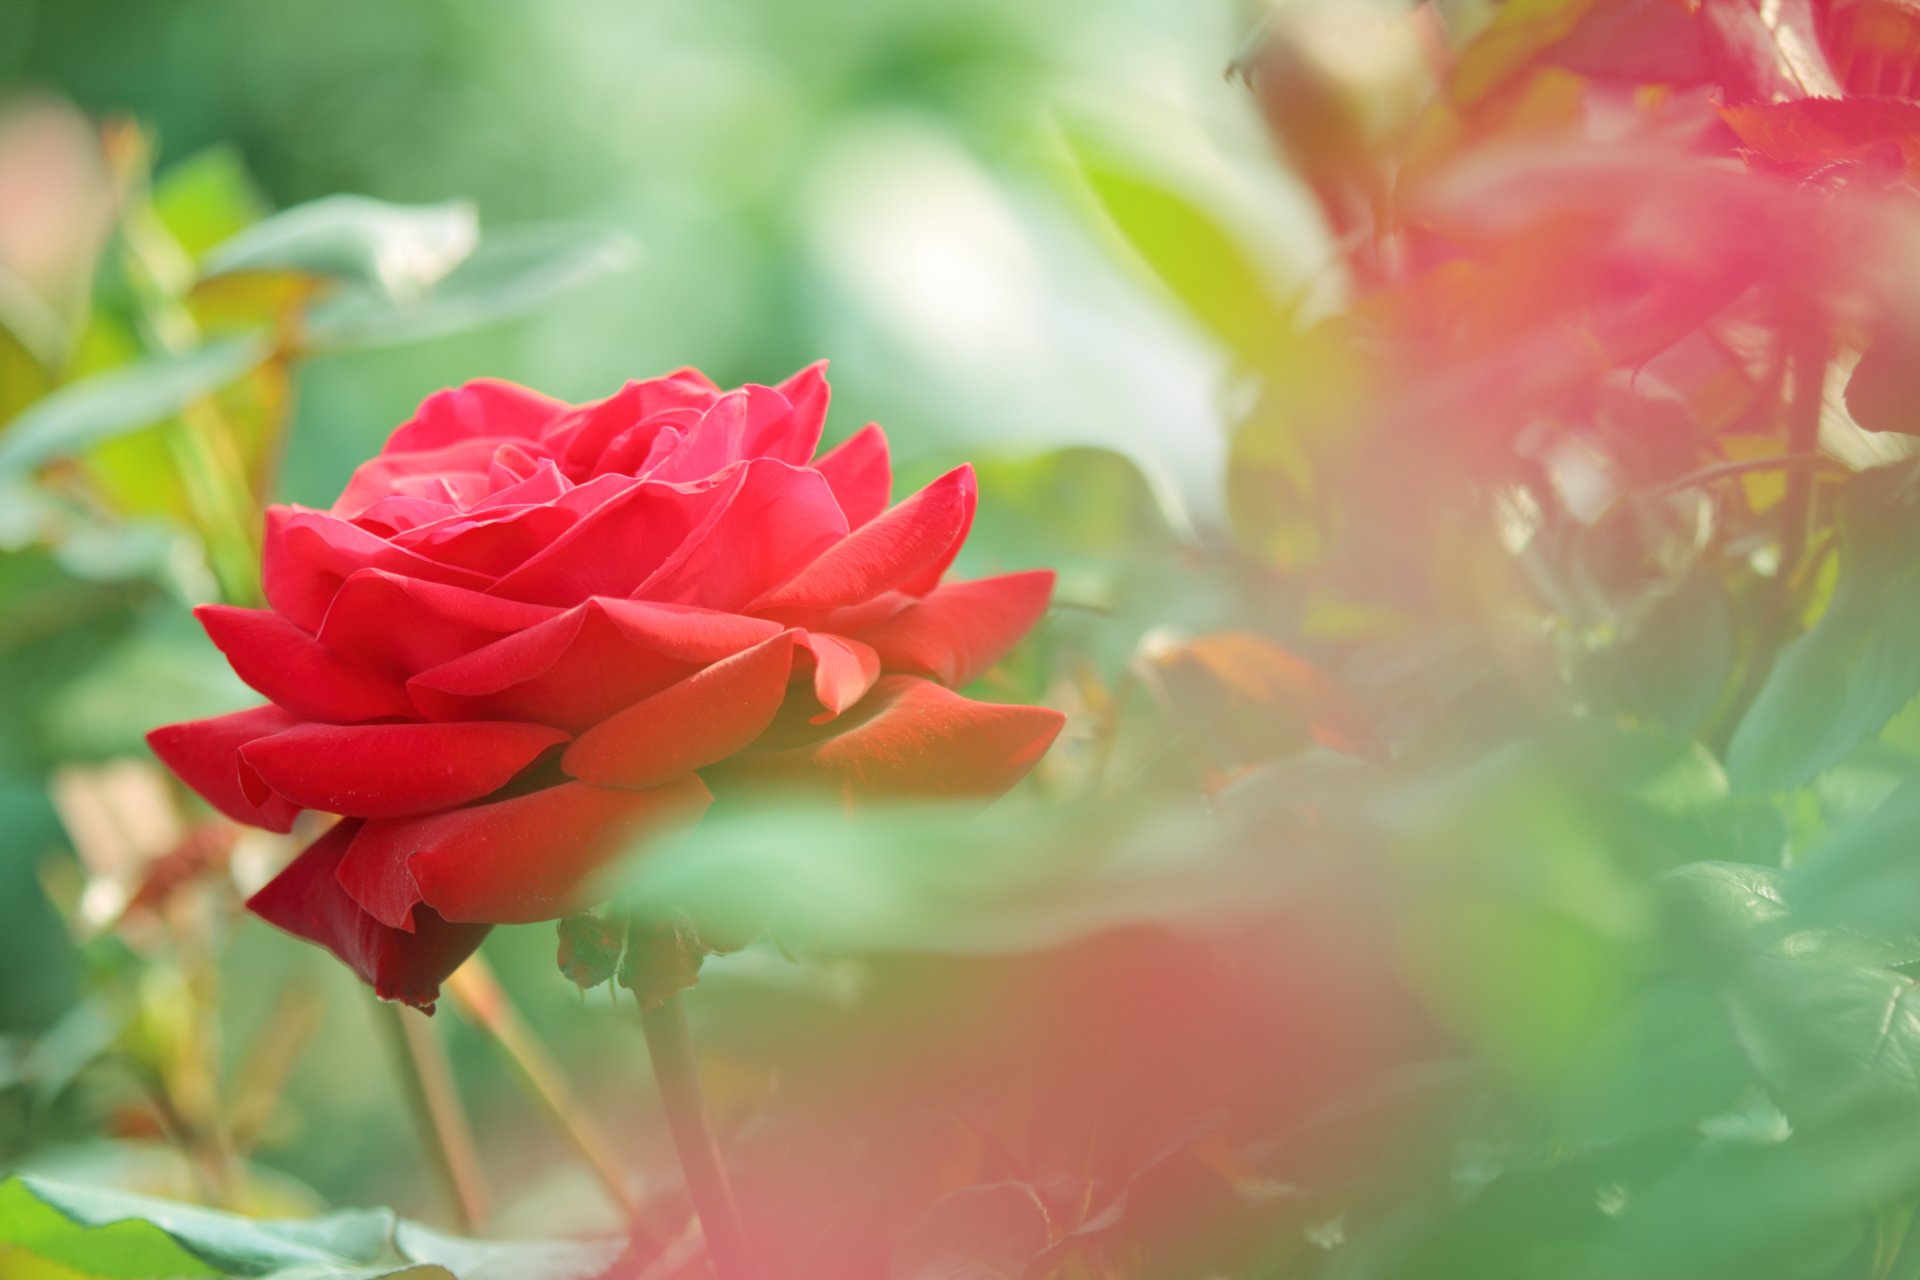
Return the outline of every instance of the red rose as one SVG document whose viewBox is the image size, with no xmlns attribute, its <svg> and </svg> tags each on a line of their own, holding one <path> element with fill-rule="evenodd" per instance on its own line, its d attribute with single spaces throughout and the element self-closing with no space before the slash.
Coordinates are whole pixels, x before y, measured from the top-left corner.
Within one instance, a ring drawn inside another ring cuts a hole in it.
<svg viewBox="0 0 1920 1280">
<path fill-rule="evenodd" d="M 156 729 L 148 739 L 162 761 L 230 818 L 285 833 L 301 808 L 344 816 L 249 903 L 275 925 L 328 947 L 386 997 L 424 1005 L 493 924 L 547 920 L 577 909 L 589 875 L 648 830 L 697 818 L 717 793 L 769 778 L 826 788 L 849 802 L 887 795 L 997 795 L 1024 775 L 1056 736 L 1062 717 L 1048 709 L 975 703 L 952 693 L 1001 656 L 1045 611 L 1053 577 L 1045 571 L 940 585 L 974 514 L 975 480 L 964 466 L 891 508 L 888 446 L 875 425 L 815 459 L 830 392 L 820 365 L 779 384 L 723 392 L 693 370 L 629 385 L 601 402 L 575 407 L 487 380 L 434 394 L 354 476 L 330 512 L 285 506 L 269 512 L 263 568 L 268 610 L 204 605 L 197 614 L 237 673 L 271 702 L 253 710 Z"/>
</svg>

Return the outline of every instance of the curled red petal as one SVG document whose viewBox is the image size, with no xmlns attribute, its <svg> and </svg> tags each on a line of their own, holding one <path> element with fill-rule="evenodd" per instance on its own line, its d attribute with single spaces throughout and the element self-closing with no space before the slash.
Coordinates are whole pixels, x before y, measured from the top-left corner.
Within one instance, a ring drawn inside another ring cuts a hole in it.
<svg viewBox="0 0 1920 1280">
<path fill-rule="evenodd" d="M 289 831 L 300 806 L 276 794 L 250 795 L 243 782 L 239 752 L 246 744 L 284 731 L 300 723 L 299 718 L 276 706 L 269 705 L 221 716 L 163 726 L 147 733 L 147 741 L 158 758 L 178 777 L 220 812 L 235 821 L 282 833 Z"/>
<path fill-rule="evenodd" d="M 359 817 L 395 817 L 429 812 L 476 800 L 499 789 L 549 748 L 569 739 L 566 733 L 546 726 L 507 722 L 354 725 L 302 724 L 269 737 L 259 738 L 240 748 L 241 760 L 266 787 L 304 808 Z"/>
<path fill-rule="evenodd" d="M 655 832 L 697 821 L 712 798 L 697 776 L 686 775 L 660 787 L 638 790 L 606 788 L 571 782 L 500 801 L 410 819 L 367 822 L 339 868 L 339 881 L 374 917 L 398 928 L 418 927 L 426 908 L 448 920 L 505 924 L 553 919 L 592 905 L 591 882 L 596 872 Z"/>
<path fill-rule="evenodd" d="M 382 454 L 437 449 L 479 436 L 534 439 L 572 407 L 565 403 L 517 384 L 493 379 L 481 379 L 435 392 L 422 401 L 413 418 L 392 433 L 382 450 Z"/>
<path fill-rule="evenodd" d="M 1065 723 L 1062 714 L 1049 708 L 982 703 L 968 700 L 931 681 L 911 676 L 884 676 L 855 708 L 798 744 L 743 756 L 705 774 L 719 799 L 774 783 L 830 792 L 849 804 L 903 797 L 998 797 L 1025 776 L 1044 754 Z"/>
<path fill-rule="evenodd" d="M 245 609 L 221 605 L 202 605 L 193 613 L 243 681 L 279 706 L 304 719 L 345 723 L 416 714 L 414 707 L 398 683 L 332 651 L 305 630 L 270 610 Z"/>
<path fill-rule="evenodd" d="M 847 523 L 823 477 L 814 471 L 765 458 L 744 462 L 734 474 L 729 492 L 683 540 L 677 550 L 631 594 L 636 598 L 694 605 L 721 610 L 738 610 L 775 584 L 785 581 L 846 537 Z"/>
<path fill-rule="evenodd" d="M 876 651 L 886 671 L 928 676 L 951 688 L 962 688 L 1004 656 L 1045 614 L 1055 581 L 1052 571 L 1035 571 L 965 582 L 948 583 L 876 625 L 856 634 Z"/>
<path fill-rule="evenodd" d="M 816 632 L 803 635 L 802 642 L 814 659 L 813 687 L 815 695 L 825 711 L 815 721 L 822 722 L 834 718 L 859 701 L 879 678 L 883 666 L 878 654 L 866 643 L 835 635 Z"/>
<path fill-rule="evenodd" d="M 364 569 L 349 576 L 336 593 L 317 634 L 327 648 L 402 679 L 487 644 L 501 636 L 534 627 L 560 614 L 558 607 L 532 604 L 374 569 Z"/>
<path fill-rule="evenodd" d="M 791 578 L 753 602 L 753 610 L 823 610 L 852 604 L 893 588 L 920 594 L 931 589 L 957 552 L 972 520 L 978 490 L 971 467 L 962 465 L 834 544 Z"/>
<path fill-rule="evenodd" d="M 818 459 L 813 465 L 827 480 L 851 528 L 858 529 L 884 512 L 890 503 L 892 477 L 888 445 L 883 429 L 877 424 L 871 423 Z"/>
<path fill-rule="evenodd" d="M 489 577 L 422 558 L 373 533 L 326 513 L 289 507 L 269 508 L 262 557 L 263 591 L 273 609 L 309 631 L 318 631 L 335 595 L 347 577 L 357 571 L 372 568 L 434 582 L 483 590 L 492 582 Z"/>
<path fill-rule="evenodd" d="M 428 715 L 440 719 L 502 718 L 532 720 L 579 732 L 702 667 L 773 637 L 783 629 L 776 623 L 729 613 L 643 601 L 594 599 L 545 623 L 505 637 L 417 675 L 407 684 L 414 700 Z"/>
<path fill-rule="evenodd" d="M 415 913 L 413 930 L 396 929 L 378 921 L 345 892 L 336 877 L 339 864 L 363 825 L 356 819 L 339 821 L 248 901 L 249 909 L 275 927 L 328 949 L 368 983 L 382 999 L 400 1001 L 431 1012 L 442 982 L 476 950 L 489 931 L 487 924 L 451 924 L 426 908 Z"/>
<path fill-rule="evenodd" d="M 786 695 L 798 632 L 786 632 L 705 668 L 613 716 L 580 736 L 561 757 L 561 769 L 571 777 L 604 786 L 649 788 L 724 759 L 752 743 L 772 721 Z"/>
</svg>

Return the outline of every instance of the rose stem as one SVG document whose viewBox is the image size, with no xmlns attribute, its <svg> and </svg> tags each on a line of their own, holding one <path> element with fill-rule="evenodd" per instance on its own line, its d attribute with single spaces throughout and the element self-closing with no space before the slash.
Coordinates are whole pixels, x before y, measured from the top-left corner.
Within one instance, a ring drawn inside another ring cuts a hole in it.
<svg viewBox="0 0 1920 1280">
<path fill-rule="evenodd" d="M 650 1009 L 642 1002 L 642 1026 L 656 1080 L 688 1190 L 703 1231 L 718 1280 L 759 1280 L 761 1273 L 751 1251 L 734 1195 L 721 1161 L 718 1144 L 711 1128 L 696 1068 L 684 1007 L 677 994 Z"/>
<path fill-rule="evenodd" d="M 476 953 L 447 980 L 446 989 L 456 1008 L 469 1022 L 485 1032 L 510 1063 L 523 1086 L 594 1173 L 611 1200 L 630 1222 L 644 1219 L 643 1209 L 631 1192 L 625 1170 L 590 1121 L 560 1067 L 529 1028 L 482 957 Z M 657 1234 L 658 1224 L 643 1221 L 650 1234 Z"/>
<path fill-rule="evenodd" d="M 458 1228 L 468 1234 L 478 1229 L 487 1217 L 486 1190 L 472 1132 L 459 1100 L 445 1051 L 424 1016 L 406 1010 L 396 1004 L 381 1002 L 379 1013 L 403 1086 L 403 1094 L 420 1140 L 444 1188 Z"/>
</svg>

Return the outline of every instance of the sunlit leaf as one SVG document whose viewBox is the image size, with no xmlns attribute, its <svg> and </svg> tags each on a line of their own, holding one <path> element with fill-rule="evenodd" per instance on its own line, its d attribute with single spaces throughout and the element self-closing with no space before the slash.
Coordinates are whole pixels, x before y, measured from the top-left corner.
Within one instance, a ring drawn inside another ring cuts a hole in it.
<svg viewBox="0 0 1920 1280">
<path fill-rule="evenodd" d="M 70 385 L 38 402 L 0 432 L 0 477 L 19 474 L 54 458 L 73 455 L 103 440 L 169 418 L 195 400 L 215 392 L 264 360 L 270 348 L 264 338 L 233 339 L 210 344 L 183 356 L 159 358 L 115 369 Z"/>
<path fill-rule="evenodd" d="M 1069 137 L 1069 148 L 1078 170 L 1114 227 L 1143 264 L 1202 328 L 1246 363 L 1259 367 L 1271 357 L 1277 339 L 1291 328 L 1288 311 L 1265 287 L 1263 265 L 1220 218 L 1164 178 L 1086 141 Z"/>
<path fill-rule="evenodd" d="M 567 293 L 630 267 L 637 249 L 627 235 L 602 227 L 580 224 L 535 224 L 490 231 L 479 248 L 421 298 L 394 301 L 372 290 L 345 291 L 314 308 L 307 337 L 315 348 L 333 350 L 374 347 L 429 339 L 528 314 Z"/>
<path fill-rule="evenodd" d="M 1920 649 L 1910 639 L 1920 628 L 1920 507 L 1908 489 L 1906 467 L 1895 467 L 1862 474 L 1849 482 L 1840 499 L 1841 571 L 1833 599 L 1810 633 L 1786 647 L 1735 733 L 1728 752 L 1728 768 L 1738 785 L 1751 788 L 1784 788 L 1802 783 L 1872 736 L 1920 690 Z"/>
<path fill-rule="evenodd" d="M 288 209 L 253 225 L 208 252 L 203 263 L 204 274 L 300 271 L 370 286 L 400 304 L 417 300 L 441 281 L 474 251 L 479 238 L 477 214 L 471 205 L 461 201 L 429 206 L 403 206 L 352 195 L 334 195 Z"/>
<path fill-rule="evenodd" d="M 74 1186 L 37 1178 L 17 1178 L 0 1186 L 0 1194 L 18 1195 L 87 1238 L 106 1233 L 87 1229 L 118 1223 L 107 1232 L 134 1233 L 140 1241 L 164 1241 L 183 1264 L 175 1271 L 156 1265 L 140 1270 L 82 1272 L 108 1280 L 168 1280 L 175 1276 L 214 1275 L 279 1280 L 598 1280 L 622 1252 L 624 1241 L 488 1241 L 456 1239 L 399 1219 L 389 1210 L 349 1210 L 299 1221 L 259 1220 L 118 1191 Z M 8 1217 L 0 1210 L 0 1241 L 4 1241 Z"/>
</svg>

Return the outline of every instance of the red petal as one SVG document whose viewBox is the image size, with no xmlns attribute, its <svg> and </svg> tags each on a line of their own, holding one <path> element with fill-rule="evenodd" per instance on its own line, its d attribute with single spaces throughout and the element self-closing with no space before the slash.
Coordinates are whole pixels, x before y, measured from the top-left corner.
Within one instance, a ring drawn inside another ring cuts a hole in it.
<svg viewBox="0 0 1920 1280">
<path fill-rule="evenodd" d="M 764 451 L 768 455 L 799 465 L 805 465 L 815 454 L 823 431 L 831 398 L 831 389 L 826 377 L 828 361 L 819 360 L 784 380 L 775 389 L 792 405 L 792 414 L 778 443 L 769 442 Z"/>
<path fill-rule="evenodd" d="M 524 387 L 498 380 L 483 379 L 435 392 L 423 400 L 412 419 L 395 430 L 382 449 L 383 454 L 439 449 L 477 436 L 537 439 L 542 431 L 570 409 L 569 405 Z"/>
<path fill-rule="evenodd" d="M 852 711 L 825 728 L 828 735 L 800 745 L 742 757 L 705 775 L 721 800 L 774 782 L 832 791 L 847 803 L 898 797 L 997 797 L 1018 782 L 1044 754 L 1065 722 L 1062 713 L 1046 708 L 972 702 L 926 679 L 886 675 Z"/>
<path fill-rule="evenodd" d="M 676 550 L 701 523 L 730 496 L 740 477 L 737 472 L 714 483 L 688 486 L 638 481 L 585 516 L 541 552 L 493 584 L 488 593 L 517 600 L 569 607 L 595 596 L 626 597 Z"/>
<path fill-rule="evenodd" d="M 568 739 L 568 734 L 545 726 L 502 722 L 469 722 L 448 724 L 329 725 L 305 724 L 245 745 L 240 758 L 266 786 L 304 808 L 361 817 L 396 817 L 428 812 L 476 800 L 500 788 L 547 749 Z"/>
<path fill-rule="evenodd" d="M 594 873 L 655 831 L 696 821 L 712 798 L 697 777 L 688 775 L 666 786 L 636 791 L 567 783 L 506 800 L 405 820 L 366 823 L 338 871 L 341 884 L 376 917 L 400 928 L 419 921 L 422 901 L 445 919 L 505 924 L 553 919 L 592 904 L 586 885 Z"/>
<path fill-rule="evenodd" d="M 522 602 L 376 570 L 362 570 L 347 578 L 335 596 L 317 635 L 325 647 L 402 678 L 445 662 L 496 640 L 500 636 L 538 625 L 560 614 L 558 608 Z"/>
<path fill-rule="evenodd" d="M 703 409 L 719 396 L 719 389 L 695 370 L 684 369 L 660 378 L 629 382 L 612 395 L 596 403 L 582 406 L 548 428 L 542 443 L 559 452 L 567 469 L 577 477 L 598 472 L 596 464 L 613 440 L 656 417 L 680 409 Z"/>
<path fill-rule="evenodd" d="M 263 588 L 269 603 L 278 612 L 310 631 L 317 631 L 332 600 L 345 579 L 357 570 L 372 568 L 439 583 L 484 590 L 491 578 L 421 558 L 355 525 L 322 512 L 289 507 L 269 508 L 262 560 Z"/>
<path fill-rule="evenodd" d="M 432 499 L 433 478 L 485 473 L 500 442 L 494 437 L 461 440 L 436 448 L 383 453 L 357 467 L 329 512 L 346 520 L 368 516 L 385 521 L 388 517 L 374 509 L 395 496 Z M 439 491 L 453 497 L 458 492 L 450 489 Z"/>
<path fill-rule="evenodd" d="M 884 432 L 878 424 L 870 424 L 817 460 L 813 465 L 827 480 L 851 528 L 858 529 L 885 511 L 890 503 L 892 478 L 888 446 Z"/>
<path fill-rule="evenodd" d="M 594 599 L 543 624 L 509 636 L 418 675 L 407 684 L 414 701 L 436 719 L 524 719 L 580 731 L 705 666 L 777 635 L 783 628 L 766 620 L 652 602 Z"/>
<path fill-rule="evenodd" d="M 1046 612 L 1054 582 L 1052 571 L 1037 571 L 946 585 L 857 636 L 876 650 L 886 670 L 928 676 L 952 688 L 962 688 L 1004 656 Z"/>
<path fill-rule="evenodd" d="M 363 825 L 352 818 L 338 822 L 249 900 L 248 909 L 278 928 L 329 949 L 385 999 L 398 1000 L 431 1012 L 441 982 L 475 951 L 490 930 L 486 925 L 448 923 L 430 910 L 417 911 L 412 932 L 388 927 L 363 910 L 344 890 L 335 876 L 343 856 Z"/>
<path fill-rule="evenodd" d="M 637 598 L 695 605 L 722 610 L 737 610 L 775 584 L 786 580 L 846 537 L 847 524 L 823 478 L 816 472 L 767 459 L 755 459 L 740 466 L 733 489 L 681 543 L 677 551 L 632 593 Z"/>
<path fill-rule="evenodd" d="M 670 482 L 687 482 L 713 475 L 734 462 L 762 458 L 804 467 L 818 442 L 826 402 L 824 393 L 814 388 L 804 388 L 819 415 L 808 420 L 781 390 L 750 384 L 718 399 L 647 473 L 649 479 Z"/>
<path fill-rule="evenodd" d="M 826 609 L 855 603 L 895 587 L 921 594 L 930 589 L 956 554 L 970 524 L 978 490 L 971 467 L 963 466 L 945 475 L 831 547 L 790 580 L 755 601 L 752 609 Z"/>
<path fill-rule="evenodd" d="M 223 605 L 202 605 L 193 612 L 242 680 L 278 705 L 304 719 L 345 723 L 417 714 L 400 685 L 329 650 L 306 631 L 269 610 L 242 609 Z"/>
<path fill-rule="evenodd" d="M 263 795 L 256 803 L 243 786 L 238 751 L 248 743 L 280 733 L 300 723 L 299 718 L 271 704 L 227 715 L 165 726 L 151 731 L 146 738 L 155 755 L 174 773 L 218 811 L 235 821 L 282 833 L 290 831 L 299 806 L 275 795 Z"/>
<path fill-rule="evenodd" d="M 865 643 L 830 634 L 817 633 L 803 634 L 802 642 L 812 654 L 815 662 L 813 681 L 814 694 L 825 711 L 814 722 L 823 722 L 834 718 L 859 701 L 875 683 L 882 669 L 881 660 L 874 650 Z"/>
<path fill-rule="evenodd" d="M 572 777 L 604 786 L 651 787 L 724 759 L 748 745 L 768 727 L 786 695 L 798 632 L 784 633 L 710 666 L 606 720 L 579 737 L 561 758 L 561 768 Z"/>
</svg>

